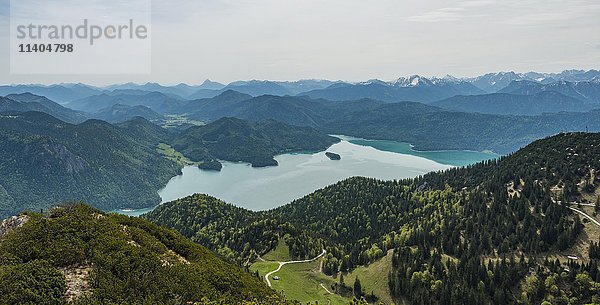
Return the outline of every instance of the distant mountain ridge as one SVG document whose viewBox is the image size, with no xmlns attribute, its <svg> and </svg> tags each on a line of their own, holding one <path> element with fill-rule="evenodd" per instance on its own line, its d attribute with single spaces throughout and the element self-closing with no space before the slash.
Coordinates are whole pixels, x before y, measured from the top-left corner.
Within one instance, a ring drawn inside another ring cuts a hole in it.
<svg viewBox="0 0 600 305">
<path fill-rule="evenodd" d="M 570 97 L 589 103 L 600 104 L 600 78 L 595 78 L 588 81 L 580 81 L 574 82 L 564 81 L 560 81 L 547 84 L 543 84 L 536 82 L 524 80 L 513 81 L 506 87 L 499 91 L 499 93 L 533 95 L 542 92 L 557 92 Z"/>
<path fill-rule="evenodd" d="M 0 97 L 0 112 L 13 111 L 25 112 L 32 111 L 38 111 L 47 113 L 64 121 L 71 123 L 80 123 L 88 119 L 87 114 L 64 107 L 61 105 L 52 101 L 45 97 L 29 93 L 22 93 L 20 94 L 12 94 L 8 95 L 4 98 Z"/>
<path fill-rule="evenodd" d="M 92 115 L 94 118 L 106 121 L 110 123 L 118 123 L 128 121 L 136 117 L 141 117 L 148 120 L 153 121 L 161 121 L 164 117 L 160 114 L 145 106 L 140 105 L 134 106 L 123 105 L 119 104 L 112 105 L 113 106 L 100 110 Z"/>
<path fill-rule="evenodd" d="M 149 108 L 156 112 L 163 114 L 168 113 L 176 113 L 179 107 L 183 106 L 187 101 L 177 98 L 172 97 L 160 92 L 153 91 L 142 94 L 120 94 L 112 95 L 105 93 L 88 97 L 70 102 L 66 106 L 76 110 L 84 111 L 90 113 L 94 113 L 118 104 L 129 106 L 144 106 Z"/>
<path fill-rule="evenodd" d="M 60 104 L 64 104 L 74 100 L 101 93 L 101 89 L 82 84 L 65 84 L 63 85 L 53 85 L 49 86 L 41 85 L 26 85 L 0 86 L 0 96 L 12 94 L 31 93 L 37 95 L 44 96 Z"/>
<path fill-rule="evenodd" d="M 545 113 L 572 112 L 585 112 L 593 109 L 600 108 L 600 104 L 596 105 L 588 104 L 578 99 L 564 95 L 558 92 L 552 91 L 542 91 L 529 95 L 522 95 L 502 93 L 495 93 L 483 95 L 456 96 L 440 101 L 432 103 L 432 105 L 455 111 L 468 112 L 475 112 L 488 114 L 511 115 L 539 115 Z"/>
<path fill-rule="evenodd" d="M 378 80 L 373 80 L 355 84 L 336 84 L 324 89 L 319 89 L 299 94 L 315 98 L 319 98 L 338 101 L 347 100 L 355 100 L 365 98 L 373 99 L 388 102 L 415 101 L 427 103 L 458 95 L 465 95 L 480 94 L 484 93 L 483 91 L 465 81 L 447 78 L 442 79 L 438 78 L 432 80 L 416 75 L 408 77 L 402 77 L 392 82 L 386 82 Z"/>
<path fill-rule="evenodd" d="M 550 84 L 558 81 L 577 82 L 585 82 L 600 78 L 600 71 L 591 69 L 587 71 L 583 70 L 568 70 L 558 73 L 547 73 L 529 72 L 525 73 L 505 72 L 489 73 L 481 76 L 470 78 L 464 79 L 481 89 L 489 93 L 493 93 L 498 92 L 514 81 L 530 81 L 542 84 Z"/>
<path fill-rule="evenodd" d="M 583 70 L 566 70 L 559 73 L 550 73 L 528 72 L 524 73 L 508 72 L 496 72 L 474 77 L 458 78 L 447 75 L 441 78 L 434 77 L 428 78 L 417 76 L 401 77 L 394 81 L 386 81 L 374 80 L 354 83 L 350 82 L 313 79 L 307 79 L 295 81 L 283 81 L 261 80 L 235 81 L 228 84 L 222 84 L 208 79 L 199 85 L 191 85 L 183 83 L 170 86 L 153 83 L 138 84 L 134 83 L 117 84 L 101 87 L 82 84 L 31 85 L 10 85 L 0 86 L 0 95 L 28 92 L 46 97 L 61 104 L 92 96 L 115 91 L 122 93 L 136 91 L 159 92 L 174 98 L 178 98 L 190 100 L 214 97 L 227 90 L 231 89 L 254 96 L 267 95 L 314 95 L 329 96 L 329 99 L 343 99 L 374 98 L 386 101 L 400 101 L 405 100 L 425 102 L 449 98 L 448 94 L 461 95 L 488 93 L 495 93 L 507 86 L 514 80 L 526 80 L 546 84 L 560 81 L 575 82 L 585 82 L 600 78 L 600 71 L 592 69 L 587 71 Z M 428 84 L 434 87 L 450 87 L 440 91 L 440 88 L 429 94 L 410 92 L 388 92 L 383 88 L 379 88 L 380 93 L 374 93 L 372 88 L 365 88 L 366 92 L 355 92 L 345 87 L 352 86 L 364 86 L 373 84 L 404 88 L 417 87 Z M 345 88 L 337 96 L 331 92 L 312 92 L 322 90 L 340 90 L 340 87 Z"/>
</svg>

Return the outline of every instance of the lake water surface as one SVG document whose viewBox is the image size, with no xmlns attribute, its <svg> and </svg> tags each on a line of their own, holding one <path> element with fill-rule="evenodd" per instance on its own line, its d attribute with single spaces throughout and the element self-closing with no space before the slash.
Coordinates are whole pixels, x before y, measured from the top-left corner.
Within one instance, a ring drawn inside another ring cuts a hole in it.
<svg viewBox="0 0 600 305">
<path fill-rule="evenodd" d="M 402 142 L 379 140 L 371 140 L 342 136 L 336 136 L 354 144 L 373 147 L 379 150 L 403 154 L 407 154 L 421 157 L 435 161 L 439 163 L 456 166 L 463 166 L 475 163 L 480 161 L 498 158 L 499 155 L 489 152 L 445 150 L 435 151 L 418 151 L 413 149 L 412 145 Z"/>
<path fill-rule="evenodd" d="M 409 144 L 389 141 L 375 141 L 343 137 L 342 141 L 330 147 L 327 151 L 338 153 L 342 160 L 336 161 L 331 160 L 322 152 L 311 154 L 287 154 L 276 156 L 279 166 L 262 168 L 252 168 L 249 164 L 224 162 L 222 172 L 205 171 L 193 166 L 184 167 L 182 175 L 172 178 L 164 189 L 158 191 L 164 203 L 196 193 L 205 193 L 241 207 L 253 210 L 266 210 L 280 206 L 302 197 L 316 190 L 353 176 L 361 176 L 389 180 L 413 177 L 432 171 L 441 170 L 457 165 L 463 165 L 497 157 L 497 155 L 484 153 L 459 151 L 421 152 L 413 151 Z M 151 211 L 153 208 L 136 210 L 115 210 L 120 213 L 135 216 Z"/>
</svg>

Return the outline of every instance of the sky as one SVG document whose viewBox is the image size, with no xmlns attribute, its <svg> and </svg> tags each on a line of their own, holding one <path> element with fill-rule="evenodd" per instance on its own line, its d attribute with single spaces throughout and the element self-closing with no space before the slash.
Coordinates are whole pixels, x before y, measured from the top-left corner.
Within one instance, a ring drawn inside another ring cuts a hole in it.
<svg viewBox="0 0 600 305">
<path fill-rule="evenodd" d="M 596 0 L 458 0 L 359 0 L 158 0 L 152 2 L 151 44 L 151 74 L 61 75 L 11 75 L 9 67 L 10 27 L 9 0 L 0 0 L 0 84 L 80 82 L 99 85 L 128 82 L 174 84 L 181 83 L 198 84 L 207 79 L 228 83 L 237 80 L 261 79 L 278 80 L 319 79 L 358 81 L 373 79 L 393 80 L 401 76 L 411 75 L 468 77 L 496 71 L 539 72 L 557 72 L 567 69 L 600 69 L 600 2 Z M 73 0 L 46 0 L 60 7 Z"/>
</svg>

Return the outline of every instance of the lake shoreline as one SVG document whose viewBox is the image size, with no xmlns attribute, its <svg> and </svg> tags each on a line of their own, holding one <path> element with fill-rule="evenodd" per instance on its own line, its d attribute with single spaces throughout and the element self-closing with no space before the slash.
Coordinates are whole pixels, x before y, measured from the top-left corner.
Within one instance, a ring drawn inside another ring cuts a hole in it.
<svg viewBox="0 0 600 305">
<path fill-rule="evenodd" d="M 195 166 L 187 166 L 182 169 L 182 174 L 171 178 L 166 186 L 157 191 L 162 199 L 161 204 L 196 193 L 205 193 L 238 206 L 252 210 L 266 210 L 282 206 L 322 188 L 353 176 L 364 176 L 384 180 L 390 180 L 414 177 L 428 172 L 453 167 L 422 156 L 391 151 L 381 150 L 371 146 L 352 143 L 346 140 L 353 137 L 332 135 L 342 140 L 323 151 L 303 153 L 293 152 L 274 156 L 280 165 L 271 167 L 254 168 L 248 163 L 223 161 L 223 172 L 203 172 Z M 111 212 L 133 216 L 137 216 L 155 209 L 158 205 L 141 209 L 116 209 Z M 332 161 L 324 154 L 335 146 L 336 153 L 340 148 L 342 160 Z M 263 189 L 271 189 L 275 194 L 273 199 L 259 198 L 264 194 Z M 463 154 L 465 151 L 449 151 L 445 154 Z M 318 172 L 322 172 L 328 177 L 319 179 Z M 408 143 L 394 142 L 403 147 L 408 147 Z M 227 176 L 240 176 L 244 178 L 232 178 Z M 375 144 L 377 140 L 365 140 Z M 284 185 L 285 187 L 273 187 L 276 185 Z M 485 153 L 486 158 L 492 156 Z M 287 186 L 290 194 L 286 194 Z M 471 160 L 473 164 L 478 160 Z M 389 166 L 395 169 L 390 171 Z"/>
</svg>

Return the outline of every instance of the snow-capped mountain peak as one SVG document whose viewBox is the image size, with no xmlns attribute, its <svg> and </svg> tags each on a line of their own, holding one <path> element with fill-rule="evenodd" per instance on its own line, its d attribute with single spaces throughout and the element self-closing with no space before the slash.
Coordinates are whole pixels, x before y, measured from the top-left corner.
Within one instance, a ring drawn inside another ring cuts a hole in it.
<svg viewBox="0 0 600 305">
<path fill-rule="evenodd" d="M 388 85 L 388 83 L 384 81 L 377 79 L 370 79 L 370 80 L 358 83 L 358 85 L 366 85 L 375 84 Z"/>
<path fill-rule="evenodd" d="M 395 86 L 404 87 L 413 87 L 426 86 L 430 86 L 434 84 L 428 79 L 417 75 L 413 75 L 409 77 L 402 77 L 398 78 L 395 82 L 391 83 Z"/>
</svg>

